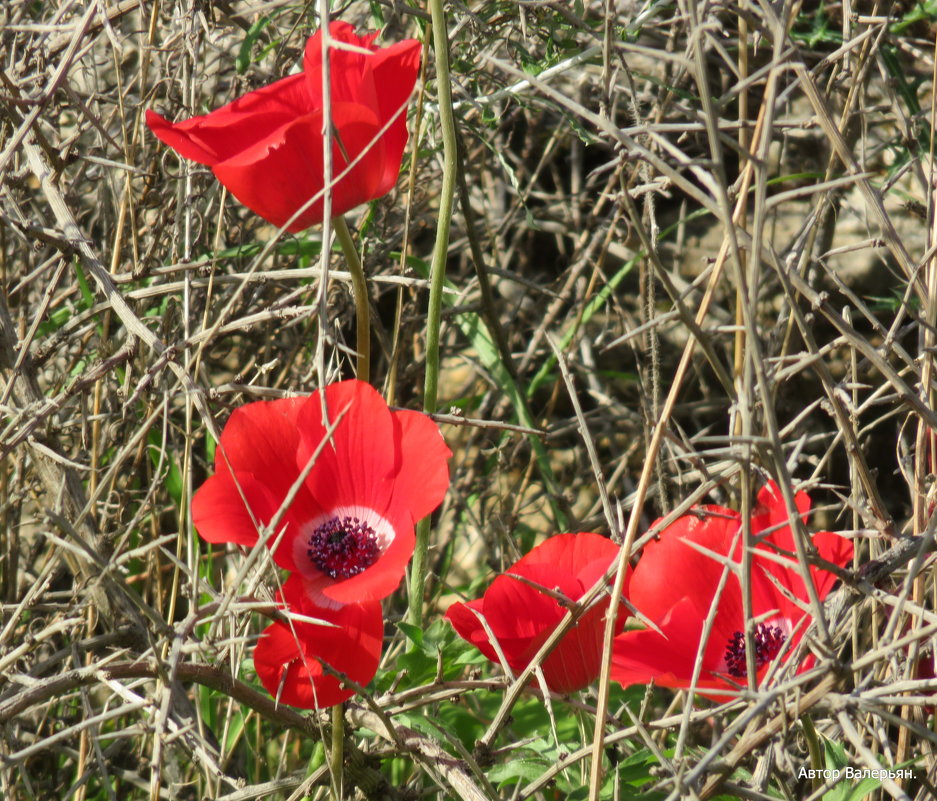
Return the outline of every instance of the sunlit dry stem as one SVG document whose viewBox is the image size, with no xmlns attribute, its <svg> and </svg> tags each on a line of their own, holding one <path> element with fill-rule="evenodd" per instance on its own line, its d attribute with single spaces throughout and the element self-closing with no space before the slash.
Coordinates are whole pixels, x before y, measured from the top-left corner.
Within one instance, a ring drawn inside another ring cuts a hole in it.
<svg viewBox="0 0 937 801">
<path fill-rule="evenodd" d="M 615 582 L 607 615 L 604 642 L 604 653 L 611 654 L 615 622 L 626 569 L 631 553 L 653 472 L 653 468 L 680 390 L 689 367 L 695 349 L 696 339 L 690 338 L 685 347 L 650 441 L 644 467 L 635 493 L 634 504 L 627 525 L 618 564 Z M 605 659 L 600 675 L 589 787 L 589 801 L 598 801 L 601 785 L 605 716 L 608 704 L 611 659 Z M 728 243 L 724 241 L 716 259 L 710 279 L 695 318 L 696 325 L 701 325 L 706 317 L 729 253 Z M 739 214 L 745 203 L 752 171 L 750 162 L 746 165 L 735 213 Z M 760 117 L 753 135 L 753 142 L 759 138 L 761 127 Z"/>
</svg>

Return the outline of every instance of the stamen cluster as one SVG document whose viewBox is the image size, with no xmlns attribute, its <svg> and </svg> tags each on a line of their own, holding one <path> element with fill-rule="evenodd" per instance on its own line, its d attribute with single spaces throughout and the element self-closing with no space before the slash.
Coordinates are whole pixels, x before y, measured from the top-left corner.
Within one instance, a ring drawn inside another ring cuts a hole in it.
<svg viewBox="0 0 937 801">
<path fill-rule="evenodd" d="M 753 632 L 752 639 L 755 650 L 755 665 L 758 670 L 777 656 L 787 638 L 780 627 L 759 623 Z M 746 673 L 746 650 L 745 637 L 743 631 L 736 631 L 729 640 L 726 648 L 725 657 L 728 674 L 737 677 L 743 677 Z"/>
<path fill-rule="evenodd" d="M 333 517 L 315 529 L 309 538 L 307 554 L 312 562 L 323 572 L 333 578 L 349 578 L 362 572 L 376 561 L 380 554 L 376 532 L 369 526 L 354 516 Z"/>
</svg>

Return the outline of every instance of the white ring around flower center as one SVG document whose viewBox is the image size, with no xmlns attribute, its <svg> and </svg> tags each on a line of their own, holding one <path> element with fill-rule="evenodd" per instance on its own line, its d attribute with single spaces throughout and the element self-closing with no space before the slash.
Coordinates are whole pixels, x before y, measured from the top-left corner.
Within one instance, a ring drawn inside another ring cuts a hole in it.
<svg viewBox="0 0 937 801">
<path fill-rule="evenodd" d="M 304 524 L 292 545 L 294 563 L 299 573 L 306 579 L 314 579 L 324 574 L 310 558 L 308 553 L 310 537 L 319 527 L 333 519 L 351 517 L 371 528 L 374 533 L 379 556 L 384 553 L 396 537 L 396 532 L 389 521 L 372 509 L 356 505 L 338 507 L 315 517 Z"/>
</svg>

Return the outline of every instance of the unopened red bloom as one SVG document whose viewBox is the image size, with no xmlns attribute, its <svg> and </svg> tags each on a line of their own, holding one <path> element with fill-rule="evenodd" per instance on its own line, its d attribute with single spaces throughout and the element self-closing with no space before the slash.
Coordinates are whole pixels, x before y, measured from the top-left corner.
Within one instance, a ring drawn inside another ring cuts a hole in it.
<svg viewBox="0 0 937 801">
<path fill-rule="evenodd" d="M 322 220 L 324 186 L 322 60 L 321 31 L 307 41 L 303 72 L 283 79 L 241 97 L 211 113 L 172 124 L 149 109 L 145 121 L 156 136 L 182 156 L 212 168 L 217 178 L 239 201 L 273 224 L 297 232 Z M 329 49 L 331 99 L 333 179 L 338 177 L 351 162 L 357 162 L 348 174 L 331 187 L 333 217 L 387 193 L 396 183 L 407 138 L 405 105 L 413 89 L 419 68 L 421 45 L 417 40 L 405 40 L 384 49 L 372 44 L 377 34 L 358 37 L 349 23 L 335 21 L 330 26 L 330 37 L 340 45 Z M 340 49 L 341 44 L 351 45 L 360 50 Z"/>
<path fill-rule="evenodd" d="M 343 685 L 338 673 L 359 685 L 366 685 L 373 677 L 379 664 L 383 634 L 383 619 L 380 601 L 349 604 L 336 608 L 319 607 L 307 598 L 298 576 L 293 576 L 285 584 L 279 598 L 289 615 L 288 621 L 276 621 L 263 632 L 254 652 L 254 664 L 259 679 L 268 692 L 280 702 L 301 708 L 320 709 L 342 702 L 354 695 L 354 688 Z M 296 616 L 324 621 L 320 624 Z"/>
<path fill-rule="evenodd" d="M 557 592 L 572 604 L 579 601 L 618 557 L 619 547 L 604 537 L 593 533 L 567 533 L 552 537 L 533 549 L 510 568 L 507 573 L 497 577 L 481 599 L 451 605 L 446 615 L 459 635 L 474 645 L 491 661 L 499 662 L 497 653 L 480 618 L 484 618 L 512 671 L 518 673 L 526 667 L 563 618 L 566 611 L 556 596 Z M 599 676 L 603 647 L 604 617 L 610 603 L 607 596 L 588 610 L 566 634 L 541 665 L 546 685 L 555 692 L 566 693 L 586 687 Z"/>
<path fill-rule="evenodd" d="M 216 451 L 215 472 L 193 497 L 192 514 L 198 533 L 209 542 L 228 542 L 250 547 L 258 543 L 259 533 L 273 521 L 296 484 L 296 495 L 265 542 L 279 566 L 300 574 L 308 597 L 322 606 L 383 599 L 397 588 L 414 549 L 414 523 L 436 509 L 449 485 L 447 459 L 451 455 L 435 423 L 423 413 L 390 410 L 378 393 L 365 382 L 353 380 L 331 385 L 306 397 L 250 403 L 235 410 L 224 428 Z M 327 408 L 327 421 L 335 427 L 330 436 L 323 415 L 323 399 Z M 311 463 L 311 468 L 302 483 L 299 477 Z"/>
<path fill-rule="evenodd" d="M 659 628 L 625 632 L 615 639 L 611 676 L 624 685 L 653 682 L 661 686 L 684 688 L 690 683 L 705 624 L 726 566 L 703 551 L 740 561 L 742 552 L 740 514 L 719 506 L 703 506 L 673 522 L 646 546 L 631 579 L 630 599 L 635 608 Z M 763 678 L 775 656 L 794 648 L 807 629 L 809 594 L 796 566 L 796 550 L 785 504 L 777 486 L 771 482 L 759 492 L 751 523 L 752 534 L 763 538 L 753 553 L 751 579 L 753 616 L 758 620 L 752 633 L 759 679 Z M 703 661 L 696 688 L 703 692 L 745 685 L 747 673 L 741 584 L 735 571 L 729 575 L 717 603 L 712 631 L 703 648 Z M 841 567 L 852 558 L 853 544 L 835 533 L 819 532 L 812 539 L 820 558 Z M 821 600 L 826 597 L 837 578 L 826 570 L 810 567 L 811 579 Z M 798 492 L 795 499 L 799 513 L 805 521 L 811 504 L 806 493 Z M 784 564 L 769 556 L 782 557 Z"/>
</svg>

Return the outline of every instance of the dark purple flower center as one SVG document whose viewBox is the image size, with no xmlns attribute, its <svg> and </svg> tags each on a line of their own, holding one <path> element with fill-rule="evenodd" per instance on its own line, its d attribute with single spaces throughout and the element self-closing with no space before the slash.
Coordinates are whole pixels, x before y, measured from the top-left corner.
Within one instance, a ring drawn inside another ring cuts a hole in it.
<svg viewBox="0 0 937 801">
<path fill-rule="evenodd" d="M 763 623 L 759 623 L 755 628 L 752 639 L 755 650 L 755 665 L 758 670 L 777 656 L 787 638 L 780 628 Z M 730 638 L 726 646 L 725 659 L 728 673 L 735 677 L 743 677 L 747 674 L 746 659 L 746 646 L 744 632 L 736 631 Z"/>
<path fill-rule="evenodd" d="M 323 572 L 333 578 L 349 578 L 360 573 L 373 564 L 381 556 L 376 533 L 370 526 L 353 516 L 345 516 L 332 518 L 318 526 L 309 537 L 307 554 L 311 561 Z"/>
</svg>

